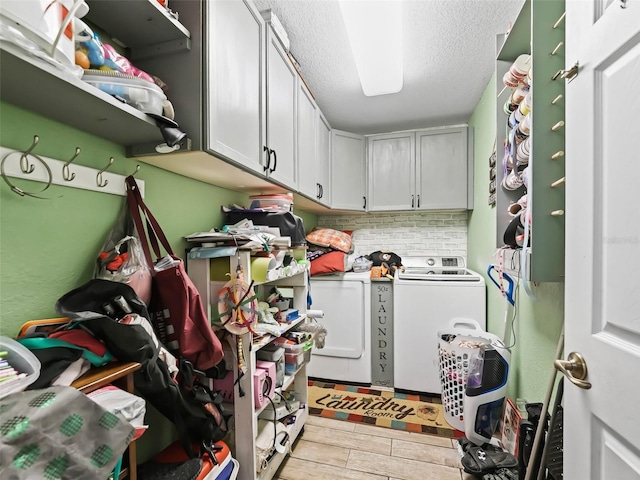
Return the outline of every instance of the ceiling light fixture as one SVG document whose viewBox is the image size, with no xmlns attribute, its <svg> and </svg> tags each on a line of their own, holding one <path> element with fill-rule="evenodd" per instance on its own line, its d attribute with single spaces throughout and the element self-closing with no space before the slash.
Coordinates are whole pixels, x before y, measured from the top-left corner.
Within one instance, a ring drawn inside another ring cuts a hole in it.
<svg viewBox="0 0 640 480">
<path fill-rule="evenodd" d="M 402 0 L 340 0 L 339 3 L 364 94 L 370 96 L 398 93 L 403 88 Z"/>
</svg>

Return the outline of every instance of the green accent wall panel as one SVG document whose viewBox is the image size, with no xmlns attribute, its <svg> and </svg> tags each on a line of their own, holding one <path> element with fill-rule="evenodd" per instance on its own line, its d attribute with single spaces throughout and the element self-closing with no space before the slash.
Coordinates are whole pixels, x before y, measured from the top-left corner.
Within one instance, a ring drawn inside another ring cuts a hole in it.
<svg viewBox="0 0 640 480">
<path fill-rule="evenodd" d="M 535 299 L 529 299 L 521 283 L 518 292 L 514 325 L 517 341 L 512 350 L 512 358 L 508 388 L 508 396 L 525 398 L 530 402 L 542 402 L 552 370 L 555 352 L 564 317 L 564 283 L 530 283 Z M 485 274 L 489 263 L 498 264 L 495 255 L 496 207 L 488 206 L 489 184 L 489 158 L 493 150 L 496 136 L 496 77 L 493 76 L 469 121 L 469 125 L 475 131 L 474 154 L 474 210 L 469 214 L 468 235 L 468 264 L 470 268 L 483 274 L 487 284 L 487 316 L 488 330 L 499 336 L 503 336 L 505 312 L 507 301 Z M 502 162 L 499 154 L 497 162 Z"/>
<path fill-rule="evenodd" d="M 14 337 L 25 320 L 56 317 L 55 302 L 62 295 L 92 278 L 94 260 L 125 201 L 125 197 L 55 185 L 44 192 L 45 200 L 17 196 L 4 182 L 0 182 L 0 334 Z M 225 222 L 220 207 L 231 203 L 247 204 L 247 195 L 194 180 L 142 163 L 137 177 L 145 181 L 145 201 L 162 226 L 175 252 L 183 257 L 187 244 L 183 237 L 191 233 L 222 226 Z M 41 139 L 34 152 L 51 158 L 66 160 L 72 157 L 76 147 L 82 148 L 77 164 L 100 169 L 107 165 L 110 156 L 116 159 L 109 171 L 125 175 L 135 172 L 137 161 L 125 157 L 124 147 L 51 120 L 2 101 L 0 105 L 0 145 L 15 149 L 28 149 L 36 133 Z M 11 181 L 28 191 L 40 191 L 44 184 L 17 179 Z M 317 216 L 303 212 L 295 212 L 302 216 L 309 231 L 317 222 Z"/>
</svg>

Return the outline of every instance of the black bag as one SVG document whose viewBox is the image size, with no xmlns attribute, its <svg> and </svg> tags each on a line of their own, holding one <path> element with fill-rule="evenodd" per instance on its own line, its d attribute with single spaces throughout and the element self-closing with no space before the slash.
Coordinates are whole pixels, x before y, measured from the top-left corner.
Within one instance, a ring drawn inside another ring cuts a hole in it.
<svg viewBox="0 0 640 480">
<path fill-rule="evenodd" d="M 402 262 L 401 257 L 396 254 L 392 252 L 380 251 L 375 251 L 366 257 L 373 262 L 372 266 L 380 266 L 384 263 L 390 268 L 394 267 L 398 267 L 402 266 Z"/>
<path fill-rule="evenodd" d="M 279 228 L 281 236 L 287 236 L 291 238 L 292 245 L 301 245 L 306 243 L 306 233 L 302 219 L 290 212 L 258 212 L 251 210 L 232 210 L 225 211 L 227 224 L 232 225 L 237 223 L 245 219 L 249 219 L 256 225 L 260 225 Z"/>
<path fill-rule="evenodd" d="M 180 360 L 180 385 L 173 379 L 165 362 L 158 357 L 159 350 L 156 346 L 153 339 L 142 326 L 119 323 L 109 316 L 103 305 L 109 305 L 116 297 L 121 296 L 128 304 L 132 312 L 149 319 L 146 305 L 137 296 L 131 287 L 125 284 L 106 280 L 95 279 L 66 294 L 57 301 L 55 310 L 73 320 L 79 322 L 94 335 L 105 343 L 109 351 L 121 362 L 139 362 L 143 367 L 134 374 L 135 389 L 163 415 L 175 424 L 182 443 L 186 451 L 192 456 L 196 456 L 191 446 L 193 443 L 209 445 L 224 438 L 227 432 L 227 426 L 222 409 L 222 396 L 196 381 L 193 367 L 188 361 Z"/>
</svg>

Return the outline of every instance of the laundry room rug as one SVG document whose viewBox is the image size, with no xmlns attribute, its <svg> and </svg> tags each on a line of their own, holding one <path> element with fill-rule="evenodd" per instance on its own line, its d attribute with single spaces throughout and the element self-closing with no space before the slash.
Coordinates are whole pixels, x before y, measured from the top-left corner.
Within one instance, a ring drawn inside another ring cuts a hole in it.
<svg viewBox="0 0 640 480">
<path fill-rule="evenodd" d="M 308 405 L 310 415 L 318 416 L 357 423 L 362 423 L 412 432 L 423 433 L 453 438 L 464 434 L 452 428 L 445 420 L 442 406 L 438 397 L 432 397 L 410 394 L 406 394 L 378 389 L 309 380 Z"/>
</svg>

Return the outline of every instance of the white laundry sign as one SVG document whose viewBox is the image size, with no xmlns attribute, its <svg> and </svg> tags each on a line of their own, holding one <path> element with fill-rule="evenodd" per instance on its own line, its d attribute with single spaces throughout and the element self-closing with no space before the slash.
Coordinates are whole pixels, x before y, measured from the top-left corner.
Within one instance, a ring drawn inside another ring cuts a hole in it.
<svg viewBox="0 0 640 480">
<path fill-rule="evenodd" d="M 372 281 L 372 320 L 371 331 L 372 355 L 371 359 L 372 363 L 372 385 L 380 386 L 393 387 L 393 283 L 385 279 Z"/>
</svg>

